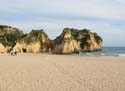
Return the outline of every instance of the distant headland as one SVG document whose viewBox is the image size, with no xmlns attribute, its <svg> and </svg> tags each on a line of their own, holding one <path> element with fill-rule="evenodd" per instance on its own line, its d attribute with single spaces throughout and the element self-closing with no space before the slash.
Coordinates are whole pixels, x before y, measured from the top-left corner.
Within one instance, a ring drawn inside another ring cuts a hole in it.
<svg viewBox="0 0 125 91">
<path fill-rule="evenodd" d="M 103 39 L 96 33 L 91 32 L 89 29 L 84 29 L 80 30 L 72 28 L 64 28 L 63 32 L 55 39 L 53 40 L 50 39 L 43 29 L 37 30 L 33 30 L 29 33 L 25 34 L 20 29 L 5 25 L 0 25 L 0 52 L 3 53 L 7 53 L 13 51 L 20 53 L 20 52 L 29 53 L 37 53 L 50 52 L 56 54 L 69 54 L 73 53 L 86 52 L 101 51 L 102 47 L 102 45 Z"/>
</svg>

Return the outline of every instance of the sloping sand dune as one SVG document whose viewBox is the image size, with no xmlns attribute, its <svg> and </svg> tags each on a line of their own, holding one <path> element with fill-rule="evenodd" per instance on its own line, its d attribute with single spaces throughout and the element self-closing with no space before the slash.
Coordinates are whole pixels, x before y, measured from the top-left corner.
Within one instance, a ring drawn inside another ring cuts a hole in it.
<svg viewBox="0 0 125 91">
<path fill-rule="evenodd" d="M 125 58 L 115 57 L 86 57 L 66 55 L 59 55 L 39 54 L 19 54 L 16 56 L 11 56 L 7 54 L 0 54 L 0 91 L 125 91 Z"/>
</svg>

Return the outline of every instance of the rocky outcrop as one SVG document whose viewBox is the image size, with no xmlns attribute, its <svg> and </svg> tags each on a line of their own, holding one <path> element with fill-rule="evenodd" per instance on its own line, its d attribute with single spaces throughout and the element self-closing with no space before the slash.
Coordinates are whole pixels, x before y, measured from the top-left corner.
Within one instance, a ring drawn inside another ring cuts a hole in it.
<svg viewBox="0 0 125 91">
<path fill-rule="evenodd" d="M 51 48 L 49 45 L 51 44 L 51 40 L 50 40 L 45 32 L 41 29 L 42 30 L 33 30 L 23 38 L 19 40 L 13 48 L 14 51 L 19 52 L 34 53 L 46 52 L 50 50 Z"/>
<path fill-rule="evenodd" d="M 85 39 L 84 37 L 81 42 L 81 47 L 82 51 L 87 52 L 89 52 L 100 51 L 102 47 L 102 39 L 98 36 L 94 34 L 96 33 L 91 33 L 87 35 Z"/>
<path fill-rule="evenodd" d="M 87 52 L 100 51 L 102 47 L 102 41 L 103 41 L 101 37 L 98 35 L 96 34 L 98 33 L 94 33 L 87 29 L 78 30 L 76 29 L 71 29 L 72 34 L 75 40 L 77 40 L 79 42 L 81 50 L 79 51 Z"/>
<path fill-rule="evenodd" d="M 87 52 L 100 51 L 102 47 L 102 38 L 98 35 L 96 33 L 90 32 L 90 30 L 85 29 L 81 30 L 66 28 L 65 28 L 62 34 L 54 40 L 55 45 L 56 45 L 53 51 L 53 53 L 64 53 L 62 54 L 71 53 L 76 53 L 80 51 Z"/>
<path fill-rule="evenodd" d="M 53 49 L 53 53 L 58 54 L 65 54 L 78 53 L 80 49 L 80 48 L 77 41 L 73 39 L 73 35 L 72 37 L 70 29 L 66 28 L 62 31 L 64 32 L 58 37 L 54 40 L 55 46 L 54 51 Z"/>
<path fill-rule="evenodd" d="M 22 31 L 16 28 L 9 26 L 4 25 L 0 25 L 0 42 L 3 47 L 1 47 L 1 51 L 2 50 L 4 50 L 4 52 L 10 52 L 18 39 L 19 39 L 24 35 Z M 2 49 L 2 48 L 3 48 L 4 49 Z M 5 50 L 5 49 L 6 49 L 7 50 Z"/>
<path fill-rule="evenodd" d="M 0 25 L 0 52 L 9 52 L 13 50 L 14 51 L 18 52 L 35 53 L 46 52 L 50 52 L 58 54 L 64 54 L 77 53 L 81 51 L 86 52 L 100 51 L 102 47 L 102 43 L 103 41 L 101 37 L 98 34 L 94 33 L 87 29 L 83 29 L 81 30 L 75 29 L 65 28 L 60 36 L 59 36 L 54 40 L 53 41 L 49 39 L 46 33 L 42 29 L 40 30 L 33 30 L 30 32 L 31 33 L 25 34 L 20 30 L 16 28 L 9 26 L 4 25 Z"/>
<path fill-rule="evenodd" d="M 89 52 L 100 51 L 102 47 L 102 42 L 103 42 L 102 38 L 98 35 L 96 34 L 98 33 L 94 33 L 87 29 L 78 30 L 76 29 L 71 29 L 72 34 L 75 40 L 77 40 L 79 42 L 81 50 L 79 51 Z"/>
<path fill-rule="evenodd" d="M 23 42 L 17 42 L 15 46 L 13 47 L 13 51 L 20 53 L 22 52 L 23 53 L 40 53 L 41 51 L 41 46 L 40 42 L 35 42 L 27 44 L 26 43 L 22 41 Z"/>
</svg>

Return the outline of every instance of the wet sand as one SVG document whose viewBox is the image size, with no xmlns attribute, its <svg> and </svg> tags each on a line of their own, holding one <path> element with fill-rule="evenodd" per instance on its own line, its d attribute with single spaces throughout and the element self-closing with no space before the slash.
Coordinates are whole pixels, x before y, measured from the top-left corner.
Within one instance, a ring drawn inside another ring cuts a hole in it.
<svg viewBox="0 0 125 91">
<path fill-rule="evenodd" d="M 61 55 L 41 54 L 19 54 L 16 56 L 11 56 L 7 54 L 0 54 L 0 91 L 125 91 L 125 57 L 86 57 L 71 55 Z"/>
</svg>

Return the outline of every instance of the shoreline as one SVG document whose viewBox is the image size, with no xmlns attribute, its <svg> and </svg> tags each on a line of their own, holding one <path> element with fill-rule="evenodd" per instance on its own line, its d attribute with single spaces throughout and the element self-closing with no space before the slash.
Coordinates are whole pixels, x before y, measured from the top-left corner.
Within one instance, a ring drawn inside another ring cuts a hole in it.
<svg viewBox="0 0 125 91">
<path fill-rule="evenodd" d="M 18 54 L 14 56 L 23 55 L 51 55 L 62 56 L 60 55 L 65 56 L 76 56 L 83 57 L 122 57 L 125 58 L 125 54 L 121 54 L 122 55 L 120 56 L 120 53 L 119 55 L 93 55 L 95 54 L 91 55 L 93 53 L 90 53 L 90 55 L 86 55 L 86 53 L 84 54 L 85 53 L 79 54 L 59 54 L 45 53 L 16 53 Z M 9 53 L 0 53 L 0 55 L 10 55 L 11 57 L 11 54 Z"/>
</svg>

